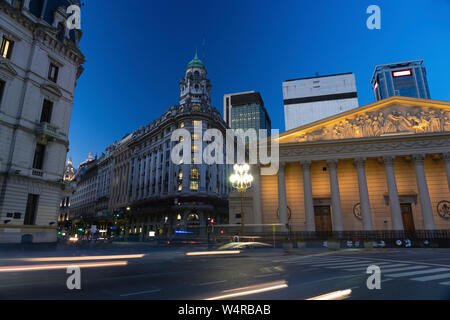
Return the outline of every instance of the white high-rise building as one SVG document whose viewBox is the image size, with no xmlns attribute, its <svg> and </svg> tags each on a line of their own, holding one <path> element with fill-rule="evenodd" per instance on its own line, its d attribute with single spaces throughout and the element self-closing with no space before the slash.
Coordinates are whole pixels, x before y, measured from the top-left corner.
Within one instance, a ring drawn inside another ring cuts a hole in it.
<svg viewBox="0 0 450 320">
<path fill-rule="evenodd" d="M 70 121 L 76 83 L 83 70 L 84 56 L 77 46 L 82 34 L 80 30 L 69 31 L 66 27 L 67 14 L 66 9 L 69 4 L 79 4 L 79 1 L 55 0 L 51 1 L 41 0 L 1 0 L 0 5 L 0 195 L 0 243 L 27 243 L 31 242 L 52 243 L 56 241 L 57 218 L 61 200 L 66 188 L 63 178 L 69 142 L 68 138 Z"/>
<path fill-rule="evenodd" d="M 283 86 L 284 109 L 285 121 L 285 128 L 287 131 L 319 120 L 337 114 L 359 107 L 355 77 L 353 73 L 339 74 L 313 77 L 284 81 Z"/>
</svg>

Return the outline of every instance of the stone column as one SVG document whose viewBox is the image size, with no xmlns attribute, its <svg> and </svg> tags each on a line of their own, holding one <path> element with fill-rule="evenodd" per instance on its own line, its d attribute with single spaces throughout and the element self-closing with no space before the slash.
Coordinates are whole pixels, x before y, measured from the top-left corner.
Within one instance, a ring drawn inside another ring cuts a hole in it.
<svg viewBox="0 0 450 320">
<path fill-rule="evenodd" d="M 442 156 L 445 166 L 447 178 L 448 185 L 449 187 L 449 192 L 450 190 L 450 153 L 445 153 L 447 154 L 443 154 Z"/>
<path fill-rule="evenodd" d="M 142 157 L 140 165 L 139 179 L 138 192 L 138 199 L 142 199 L 143 195 L 143 188 L 142 188 L 144 183 L 145 161 L 144 155 L 142 155 Z"/>
<path fill-rule="evenodd" d="M 182 193 L 186 193 L 190 191 L 190 165 L 188 164 L 184 164 L 181 166 L 182 168 L 183 177 L 182 182 Z"/>
<path fill-rule="evenodd" d="M 126 196 L 127 202 L 128 202 L 130 198 L 130 194 L 129 193 L 131 189 L 132 191 L 132 160 L 131 158 L 128 162 L 129 167 L 128 170 L 128 178 L 127 185 Z M 117 174 L 117 171 L 116 172 Z"/>
<path fill-rule="evenodd" d="M 423 217 L 424 229 L 427 230 L 435 230 L 435 226 L 433 212 L 430 199 L 429 190 L 428 188 L 424 166 L 425 155 L 419 154 L 421 155 L 413 155 L 413 158 L 418 188 Z"/>
<path fill-rule="evenodd" d="M 148 195 L 149 197 L 153 195 L 154 176 L 155 160 L 154 152 L 152 152 L 150 156 L 151 157 L 150 164 L 150 176 L 149 187 L 149 191 Z"/>
<path fill-rule="evenodd" d="M 306 227 L 306 231 L 312 232 L 316 232 L 315 225 L 314 202 L 312 193 L 311 172 L 311 161 L 302 161 L 301 163 L 303 175 L 304 197 L 305 213 Z"/>
<path fill-rule="evenodd" d="M 168 167 L 169 172 L 168 179 L 169 179 L 168 184 L 168 194 L 170 194 L 174 192 L 174 165 L 171 158 L 171 154 L 170 154 L 173 149 L 174 142 L 171 141 L 170 144 L 169 163 L 169 169 Z"/>
<path fill-rule="evenodd" d="M 212 184 L 212 191 L 215 195 L 217 190 L 218 184 L 218 167 L 224 165 L 214 164 L 212 167 L 211 179 L 210 183 Z"/>
<path fill-rule="evenodd" d="M 161 180 L 160 189 L 160 195 L 162 196 L 165 192 L 166 172 L 167 174 L 168 169 L 166 166 L 167 160 L 166 158 L 167 144 L 165 141 L 163 144 L 162 156 L 161 171 L 161 177 L 160 182 Z"/>
<path fill-rule="evenodd" d="M 286 231 L 286 226 L 288 223 L 288 217 L 287 204 L 286 193 L 285 174 L 285 170 L 286 164 L 284 163 L 280 163 L 278 174 L 278 198 L 279 220 L 281 225 L 282 223 L 282 230 Z"/>
<path fill-rule="evenodd" d="M 363 222 L 363 231 L 373 231 L 373 225 L 371 212 L 370 201 L 368 191 L 366 176 L 365 166 L 366 162 L 366 158 L 358 158 L 354 160 L 357 170 L 359 191 L 361 210 Z"/>
<path fill-rule="evenodd" d="M 138 160 L 137 156 L 134 160 L 134 164 L 132 186 L 132 197 L 133 201 L 136 200 L 137 194 L 138 176 Z"/>
<path fill-rule="evenodd" d="M 143 198 L 147 198 L 149 193 L 148 191 L 149 179 L 149 172 L 150 160 L 150 156 L 148 155 L 146 155 L 145 162 L 145 168 L 144 183 L 144 187 Z"/>
<path fill-rule="evenodd" d="M 161 183 L 162 179 L 160 179 L 160 175 L 161 171 L 160 172 L 161 160 L 161 151 L 159 146 L 156 154 L 156 158 L 157 157 L 155 162 L 156 164 L 155 184 L 155 196 L 159 196 L 161 188 Z"/>
<path fill-rule="evenodd" d="M 252 172 L 251 172 L 254 178 L 253 185 L 253 210 L 254 224 L 262 225 L 263 222 L 262 215 L 261 190 L 261 184 L 260 169 L 258 165 L 254 165 L 253 167 L 252 165 Z"/>
<path fill-rule="evenodd" d="M 398 192 L 395 174 L 394 167 L 394 163 L 395 157 L 383 157 L 386 173 L 387 183 L 389 195 L 389 201 L 392 219 L 392 229 L 395 230 L 400 230 L 400 231 L 404 230 L 403 222 Z"/>
<path fill-rule="evenodd" d="M 332 197 L 331 201 L 332 205 L 333 223 L 333 231 L 344 231 L 342 212 L 340 196 L 340 192 L 337 172 L 338 160 L 328 160 L 327 162 L 329 170 L 330 180 L 330 186 Z"/>
</svg>

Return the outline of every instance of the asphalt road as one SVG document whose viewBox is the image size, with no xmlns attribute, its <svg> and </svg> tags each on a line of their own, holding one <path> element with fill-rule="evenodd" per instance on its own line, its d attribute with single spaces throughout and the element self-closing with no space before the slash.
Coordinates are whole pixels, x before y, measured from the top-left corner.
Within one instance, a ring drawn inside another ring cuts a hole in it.
<svg viewBox="0 0 450 320">
<path fill-rule="evenodd" d="M 301 252 L 287 253 L 277 249 L 254 249 L 231 255 L 187 256 L 186 252 L 202 252 L 206 248 L 161 248 L 105 250 L 83 250 L 5 254 L 0 254 L 0 299 L 125 299 L 180 300 L 231 299 L 264 300 L 268 299 L 299 300 L 312 298 L 333 292 L 349 290 L 337 299 L 450 299 L 450 249 L 394 249 L 371 252 L 357 251 L 309 253 Z M 68 290 L 66 283 L 69 276 L 65 265 L 74 265 L 111 262 L 121 264 L 117 266 L 103 266 L 92 268 L 81 267 L 81 290 Z M 366 282 L 369 276 L 366 271 L 371 264 L 381 267 L 381 289 L 368 290 Z M 73 261 L 39 261 L 24 261 L 24 258 L 38 258 L 43 257 L 72 257 Z M 53 266 L 63 264 L 59 270 L 20 270 L 19 266 Z M 115 255 L 105 260 L 92 260 L 92 256 Z M 146 254 L 141 257 L 116 257 L 137 253 Z"/>
</svg>

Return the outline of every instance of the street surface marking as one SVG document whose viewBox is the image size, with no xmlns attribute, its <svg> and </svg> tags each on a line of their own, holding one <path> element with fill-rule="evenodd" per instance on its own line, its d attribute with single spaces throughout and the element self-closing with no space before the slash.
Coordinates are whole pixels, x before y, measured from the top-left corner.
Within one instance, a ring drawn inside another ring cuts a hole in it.
<svg viewBox="0 0 450 320">
<path fill-rule="evenodd" d="M 409 266 L 405 264 L 388 264 L 381 267 L 384 268 L 389 268 L 400 267 Z M 359 267 L 355 268 L 343 269 L 346 271 L 365 271 L 368 269 L 365 267 Z"/>
<path fill-rule="evenodd" d="M 393 273 L 405 271 L 412 270 L 414 270 L 428 268 L 428 266 L 412 266 L 408 267 L 394 268 L 389 268 L 383 269 L 382 267 L 381 271 L 383 274 L 388 273 Z"/>
<path fill-rule="evenodd" d="M 446 273 L 444 274 L 437 275 L 431 276 L 422 277 L 416 278 L 411 278 L 410 280 L 423 282 L 427 281 L 438 280 L 448 278 L 450 278 L 450 273 Z"/>
<path fill-rule="evenodd" d="M 408 272 L 392 274 L 387 275 L 390 277 L 405 277 L 417 275 L 430 273 L 434 273 L 446 271 L 449 271 L 450 269 L 446 268 L 439 268 L 435 269 L 423 270 Z"/>
<path fill-rule="evenodd" d="M 210 285 L 224 283 L 228 281 L 226 280 L 222 280 L 218 281 L 214 281 L 205 283 L 198 284 L 198 286 L 205 286 Z"/>
<path fill-rule="evenodd" d="M 325 267 L 325 268 L 332 269 L 340 269 L 348 267 L 362 267 L 366 266 L 366 268 L 372 265 L 377 265 L 381 266 L 386 263 L 382 263 L 366 262 L 368 263 L 364 263 L 356 265 L 340 266 L 329 267 Z"/>
<path fill-rule="evenodd" d="M 137 295 L 153 293 L 160 292 L 161 290 L 162 289 L 157 289 L 155 290 L 145 291 L 133 293 L 119 295 L 122 297 Z"/>
</svg>

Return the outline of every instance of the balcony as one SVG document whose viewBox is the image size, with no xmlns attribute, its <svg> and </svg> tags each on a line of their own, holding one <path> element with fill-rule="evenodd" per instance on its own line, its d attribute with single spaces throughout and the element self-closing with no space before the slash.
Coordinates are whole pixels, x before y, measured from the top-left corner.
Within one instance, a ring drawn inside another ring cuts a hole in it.
<svg viewBox="0 0 450 320">
<path fill-rule="evenodd" d="M 32 174 L 33 176 L 42 178 L 44 173 L 42 170 L 37 169 L 33 169 L 32 172 Z"/>
<path fill-rule="evenodd" d="M 61 136 L 62 135 L 58 132 L 58 128 L 57 127 L 45 122 L 37 124 L 36 129 L 36 135 L 42 139 L 55 138 L 60 138 Z"/>
</svg>

